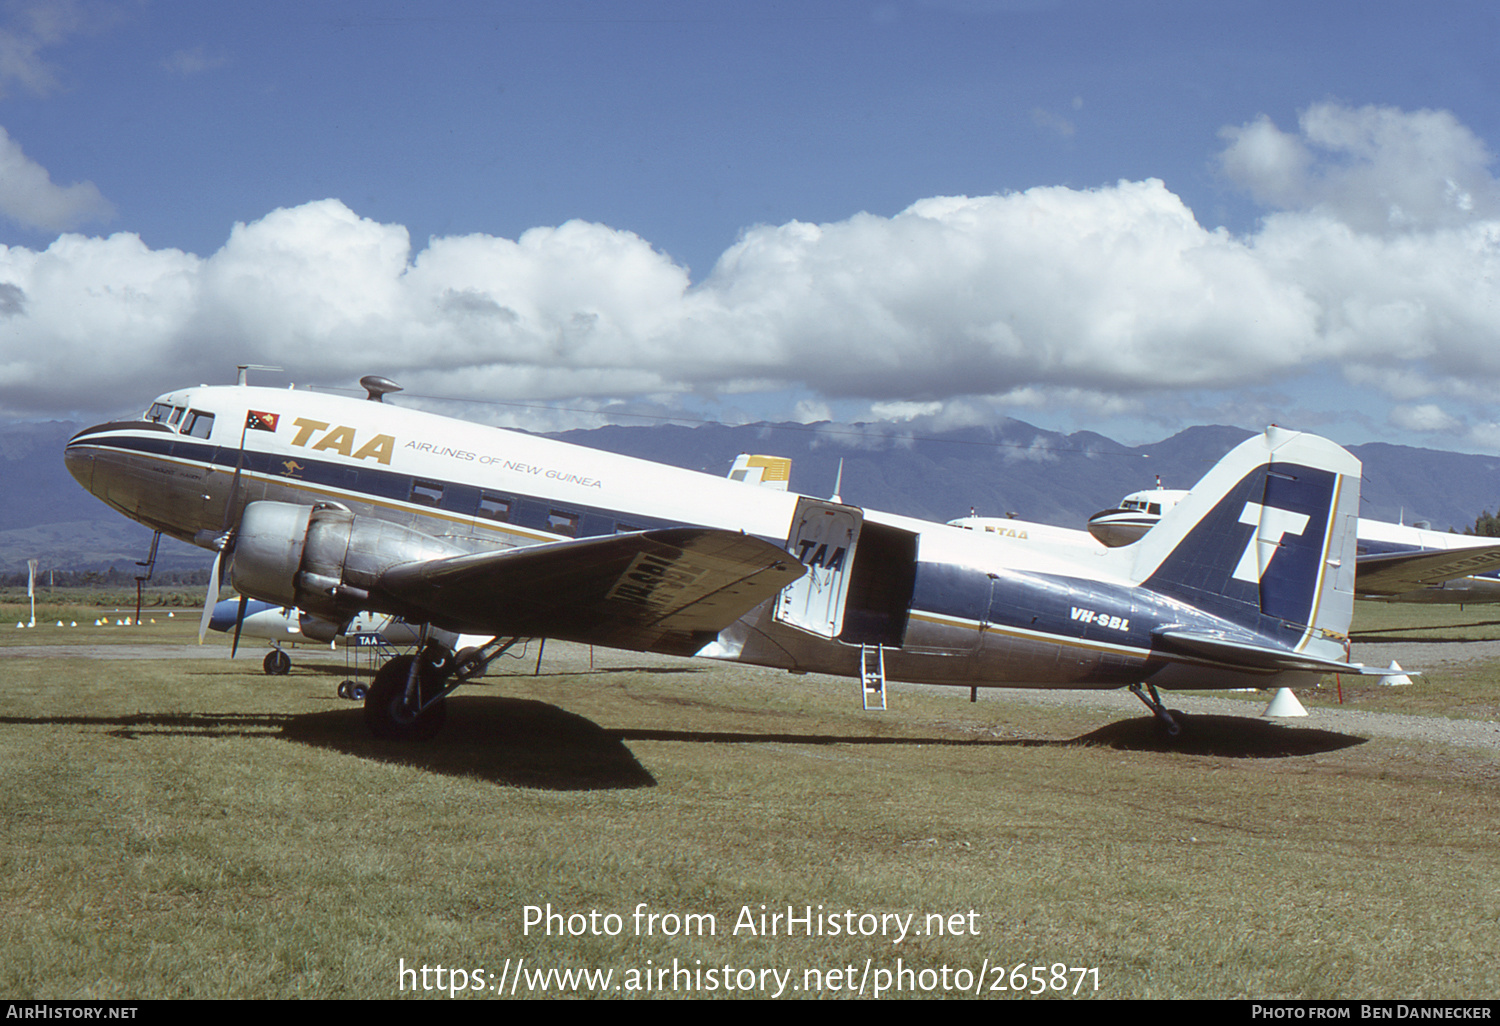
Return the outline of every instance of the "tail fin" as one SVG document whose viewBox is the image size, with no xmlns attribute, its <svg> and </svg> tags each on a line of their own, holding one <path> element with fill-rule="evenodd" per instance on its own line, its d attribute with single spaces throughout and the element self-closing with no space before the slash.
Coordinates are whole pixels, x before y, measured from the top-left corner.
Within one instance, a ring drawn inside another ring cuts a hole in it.
<svg viewBox="0 0 1500 1026">
<path fill-rule="evenodd" d="M 792 462 L 789 458 L 741 453 L 735 460 L 728 475 L 729 479 L 757 484 L 782 491 L 788 490 L 790 469 Z"/>
<path fill-rule="evenodd" d="M 1327 658 L 1344 657 L 1343 641 L 1352 620 L 1361 463 L 1347 451 L 1317 436 L 1272 427 L 1230 451 L 1135 547 L 1132 577 L 1142 586 L 1186 602 L 1252 630 L 1280 645 Z"/>
</svg>

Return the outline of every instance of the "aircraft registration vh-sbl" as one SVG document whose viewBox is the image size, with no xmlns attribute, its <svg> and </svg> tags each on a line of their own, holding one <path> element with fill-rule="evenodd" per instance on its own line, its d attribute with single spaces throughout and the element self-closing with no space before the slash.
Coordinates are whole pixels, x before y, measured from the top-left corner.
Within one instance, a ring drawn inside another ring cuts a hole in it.
<svg viewBox="0 0 1500 1026">
<path fill-rule="evenodd" d="M 432 630 L 415 654 L 395 657 L 380 669 L 365 701 L 364 720 L 380 738 L 430 738 L 444 722 L 446 696 L 518 638 L 551 638 L 631 650 L 706 657 L 861 679 L 867 703 L 884 707 L 886 680 L 972 687 L 1131 689 L 1173 735 L 1180 726 L 1156 689 L 1309 686 L 1327 673 L 1384 674 L 1348 661 L 1361 464 L 1327 439 L 1273 427 L 1233 449 L 1140 543 L 1095 551 L 988 535 L 403 408 L 381 400 L 398 386 L 374 375 L 363 380 L 369 399 L 246 385 L 186 388 L 160 395 L 140 418 L 79 431 L 66 446 L 67 468 L 84 487 L 121 513 L 161 532 L 215 551 L 213 592 L 223 566 L 239 594 L 304 611 L 334 634 L 360 610 L 389 613 Z M 437 639 L 446 634 L 480 634 L 492 641 L 457 651 Z"/>
</svg>

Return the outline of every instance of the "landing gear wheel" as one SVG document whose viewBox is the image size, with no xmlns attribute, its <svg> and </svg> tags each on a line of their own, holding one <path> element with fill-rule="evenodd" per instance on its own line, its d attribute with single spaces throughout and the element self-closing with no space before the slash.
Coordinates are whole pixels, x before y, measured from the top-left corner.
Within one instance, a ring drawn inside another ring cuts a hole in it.
<svg viewBox="0 0 1500 1026">
<path fill-rule="evenodd" d="M 1185 716 L 1179 711 L 1166 709 L 1154 685 L 1135 683 L 1128 686 L 1129 690 L 1152 711 L 1159 729 L 1170 739 L 1177 739 L 1182 732 Z"/>
<path fill-rule="evenodd" d="M 446 702 L 441 700 L 417 716 L 407 705 L 405 699 L 407 680 L 414 657 L 406 654 L 387 661 L 376 674 L 365 698 L 364 717 L 367 726 L 375 737 L 388 740 L 417 741 L 428 740 L 438 733 L 446 720 Z M 441 691 L 442 679 L 429 671 L 420 671 L 419 690 L 424 702 Z"/>
<path fill-rule="evenodd" d="M 281 649 L 274 649 L 266 655 L 263 664 L 264 674 L 276 676 L 286 675 L 290 668 L 291 660 Z"/>
<path fill-rule="evenodd" d="M 351 692 L 353 685 L 352 680 L 344 680 L 338 685 L 337 690 L 338 697 L 346 699 L 352 698 Z"/>
<path fill-rule="evenodd" d="M 368 692 L 366 686 L 357 682 L 351 682 L 349 697 L 355 701 L 364 701 Z"/>
</svg>

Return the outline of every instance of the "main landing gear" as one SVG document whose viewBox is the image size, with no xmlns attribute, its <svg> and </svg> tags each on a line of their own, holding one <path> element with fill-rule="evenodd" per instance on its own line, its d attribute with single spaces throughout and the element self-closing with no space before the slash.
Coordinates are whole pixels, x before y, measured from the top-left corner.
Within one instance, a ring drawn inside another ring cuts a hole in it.
<svg viewBox="0 0 1500 1026">
<path fill-rule="evenodd" d="M 492 661 L 523 638 L 495 639 L 484 645 L 455 652 L 441 642 L 426 640 L 426 628 L 416 654 L 398 656 L 387 661 L 377 672 L 365 697 L 364 719 L 372 734 L 380 739 L 406 741 L 425 741 L 437 735 L 446 720 L 445 698 L 463 683 L 482 674 Z"/>
<path fill-rule="evenodd" d="M 288 674 L 291 664 L 290 658 L 280 647 L 273 647 L 263 660 L 263 670 L 265 674 L 278 676 Z"/>
<path fill-rule="evenodd" d="M 1175 738 L 1181 733 L 1184 714 L 1179 711 L 1166 709 L 1154 685 L 1135 683 L 1128 686 L 1129 690 L 1149 708 L 1168 737 Z M 1146 696 L 1145 690 L 1149 690 L 1149 697 Z"/>
</svg>

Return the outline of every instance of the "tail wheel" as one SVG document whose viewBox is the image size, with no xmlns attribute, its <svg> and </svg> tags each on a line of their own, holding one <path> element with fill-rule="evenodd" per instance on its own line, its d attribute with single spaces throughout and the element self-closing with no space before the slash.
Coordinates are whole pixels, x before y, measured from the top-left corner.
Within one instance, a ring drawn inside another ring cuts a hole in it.
<svg viewBox="0 0 1500 1026">
<path fill-rule="evenodd" d="M 377 673 L 365 697 L 364 719 L 373 736 L 387 740 L 418 741 L 430 739 L 440 731 L 446 719 L 446 703 L 442 699 L 418 714 L 407 705 L 405 694 L 413 656 L 405 655 L 387 661 Z M 442 692 L 443 677 L 422 667 L 419 671 L 418 689 L 424 703 Z"/>
</svg>

